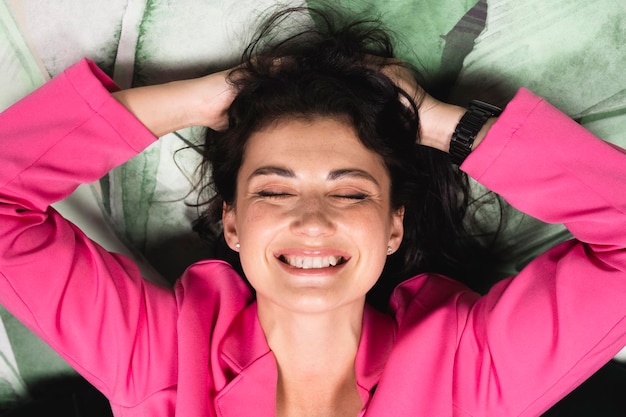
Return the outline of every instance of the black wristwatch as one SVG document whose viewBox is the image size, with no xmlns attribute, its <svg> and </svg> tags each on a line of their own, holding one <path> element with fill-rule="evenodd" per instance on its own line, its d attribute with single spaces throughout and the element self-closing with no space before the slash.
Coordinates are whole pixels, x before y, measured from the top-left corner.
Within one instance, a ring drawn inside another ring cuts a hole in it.
<svg viewBox="0 0 626 417">
<path fill-rule="evenodd" d="M 503 110 L 499 108 L 484 102 L 472 99 L 466 112 L 460 120 L 452 136 L 450 144 L 449 153 L 451 160 L 454 164 L 461 165 L 471 151 L 473 143 L 478 133 L 489 118 L 499 116 Z"/>
</svg>

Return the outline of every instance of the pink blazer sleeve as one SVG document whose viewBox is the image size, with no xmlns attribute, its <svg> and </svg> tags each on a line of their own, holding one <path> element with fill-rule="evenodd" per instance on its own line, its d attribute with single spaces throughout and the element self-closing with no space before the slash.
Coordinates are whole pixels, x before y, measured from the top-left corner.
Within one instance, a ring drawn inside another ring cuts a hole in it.
<svg viewBox="0 0 626 417">
<path fill-rule="evenodd" d="M 557 246 L 531 263 L 517 277 L 500 282 L 485 296 L 468 308 L 467 322 L 460 337 L 455 363 L 455 380 L 467 383 L 455 385 L 455 404 L 469 415 L 479 416 L 488 415 L 531 416 L 538 415 L 588 377 L 617 353 L 626 343 L 626 155 L 624 151 L 595 137 L 540 98 L 522 89 L 483 141 L 463 164 L 462 169 L 520 210 L 546 222 L 564 223 L 577 239 Z"/>
<path fill-rule="evenodd" d="M 5 111 L 0 116 L 0 302 L 11 312 L 54 348 L 74 367 L 110 398 L 118 393 L 150 392 L 152 385 L 175 384 L 175 368 L 163 363 L 176 358 L 175 330 L 176 306 L 172 291 L 143 282 L 136 267 L 124 257 L 108 253 L 48 206 L 68 196 L 79 184 L 95 181 L 116 166 L 126 161 L 154 141 L 154 137 L 109 94 L 116 86 L 91 62 L 83 60 Z M 150 366 L 156 356 L 162 364 L 158 378 L 151 374 Z"/>
</svg>

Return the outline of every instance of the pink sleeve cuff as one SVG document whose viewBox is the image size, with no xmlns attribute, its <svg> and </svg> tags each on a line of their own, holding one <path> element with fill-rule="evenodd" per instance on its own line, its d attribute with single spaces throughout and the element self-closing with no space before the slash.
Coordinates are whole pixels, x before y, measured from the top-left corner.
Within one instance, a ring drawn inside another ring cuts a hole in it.
<svg viewBox="0 0 626 417">
<path fill-rule="evenodd" d="M 543 99 L 537 96 L 525 88 L 521 88 L 504 110 L 481 143 L 471 153 L 461 167 L 464 171 L 477 180 L 479 180 L 484 173 L 491 166 L 491 161 L 495 161 L 504 150 L 509 142 L 524 123 L 532 112 Z"/>
<path fill-rule="evenodd" d="M 154 135 L 133 115 L 121 104 L 110 95 L 120 89 L 113 80 L 91 61 L 87 59 L 83 59 L 64 71 L 63 76 L 65 76 L 78 95 L 96 112 L 116 130 L 121 137 L 125 139 L 129 146 L 137 151 L 141 151 L 155 140 Z"/>
</svg>

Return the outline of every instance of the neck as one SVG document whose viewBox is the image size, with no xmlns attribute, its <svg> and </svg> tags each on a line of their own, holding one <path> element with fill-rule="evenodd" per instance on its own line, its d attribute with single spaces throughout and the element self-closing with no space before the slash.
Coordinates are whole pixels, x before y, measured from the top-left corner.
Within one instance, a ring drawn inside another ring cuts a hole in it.
<svg viewBox="0 0 626 417">
<path fill-rule="evenodd" d="M 258 300 L 259 318 L 270 347 L 277 361 L 279 377 L 277 383 L 277 416 L 355 416 L 363 405 L 357 390 L 354 364 L 361 334 L 364 303 L 358 308 L 350 307 L 335 311 L 316 314 L 301 314 L 286 312 L 265 305 L 264 300 Z"/>
<path fill-rule="evenodd" d="M 333 311 L 318 313 L 296 313 L 283 310 L 260 299 L 258 302 L 259 318 L 269 345 L 277 359 L 278 364 L 287 366 L 291 369 L 298 369 L 300 373 L 315 373 L 318 368 L 325 370 L 343 363 L 349 363 L 353 365 L 361 334 L 364 304 L 341 307 Z"/>
</svg>

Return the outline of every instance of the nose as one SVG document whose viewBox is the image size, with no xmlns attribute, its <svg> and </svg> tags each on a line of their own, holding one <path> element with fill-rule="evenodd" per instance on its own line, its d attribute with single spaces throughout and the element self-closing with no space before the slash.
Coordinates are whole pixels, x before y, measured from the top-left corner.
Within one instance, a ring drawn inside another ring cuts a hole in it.
<svg viewBox="0 0 626 417">
<path fill-rule="evenodd" d="M 335 230 L 335 224 L 332 218 L 332 209 L 326 206 L 321 198 L 309 198 L 303 200 L 298 206 L 293 208 L 293 221 L 291 225 L 291 231 L 297 235 L 312 237 L 320 237 L 332 235 Z"/>
</svg>

